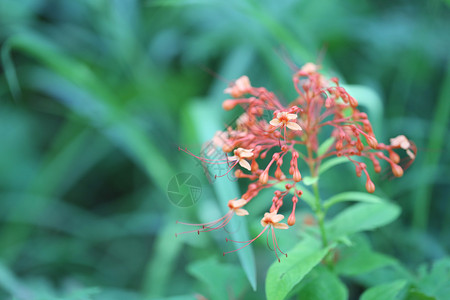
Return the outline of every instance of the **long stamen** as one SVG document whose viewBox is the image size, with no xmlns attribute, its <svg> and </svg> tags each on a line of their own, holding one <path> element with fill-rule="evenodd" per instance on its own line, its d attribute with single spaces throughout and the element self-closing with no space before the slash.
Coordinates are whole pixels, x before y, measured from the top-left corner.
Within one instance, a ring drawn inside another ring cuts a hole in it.
<svg viewBox="0 0 450 300">
<path fill-rule="evenodd" d="M 177 233 L 175 234 L 176 238 L 179 235 L 183 234 L 196 232 L 200 235 L 200 232 L 207 232 L 215 230 L 222 228 L 228 224 L 232 217 L 234 213 L 234 211 L 230 210 L 227 214 L 220 218 L 214 221 L 206 223 L 200 224 L 194 224 L 181 222 L 177 221 L 176 223 L 193 226 L 199 226 L 203 228 Z"/>
<path fill-rule="evenodd" d="M 283 254 L 287 257 L 287 253 L 285 253 L 279 248 L 276 238 L 273 227 L 272 228 L 272 233 L 274 238 L 275 244 L 276 248 Z"/>
<path fill-rule="evenodd" d="M 276 245 L 275 238 L 275 234 L 273 228 L 273 226 L 269 226 L 271 227 L 272 235 L 273 246 L 276 257 L 280 263 L 280 259 L 277 254 L 277 248 L 279 248 L 274 246 Z"/>
<path fill-rule="evenodd" d="M 185 148 L 178 147 L 179 150 L 184 152 L 198 159 L 203 162 L 210 164 L 223 164 L 228 163 L 228 158 L 218 159 L 210 159 L 205 157 L 201 157 L 196 155 L 190 151 Z"/>
<path fill-rule="evenodd" d="M 272 251 L 273 251 L 275 250 L 271 248 L 269 242 L 268 238 L 269 232 L 269 230 L 266 235 L 266 243 L 268 248 Z"/>
<path fill-rule="evenodd" d="M 269 227 L 269 225 L 267 225 L 256 237 L 251 240 L 247 241 L 237 241 L 231 240 L 226 238 L 227 243 L 229 241 L 230 241 L 238 243 L 246 243 L 245 245 L 237 249 L 231 251 L 225 252 L 224 251 L 223 255 L 238 251 L 244 248 L 249 245 L 261 236 Z"/>
<path fill-rule="evenodd" d="M 239 160 L 237 160 L 228 170 L 225 174 L 221 175 L 215 175 L 215 178 L 220 177 L 222 177 L 228 174 L 239 162 Z"/>
</svg>

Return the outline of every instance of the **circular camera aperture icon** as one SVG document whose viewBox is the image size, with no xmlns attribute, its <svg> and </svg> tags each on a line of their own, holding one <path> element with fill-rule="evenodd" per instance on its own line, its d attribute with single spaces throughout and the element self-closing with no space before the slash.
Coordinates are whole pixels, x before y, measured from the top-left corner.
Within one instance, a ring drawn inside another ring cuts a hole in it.
<svg viewBox="0 0 450 300">
<path fill-rule="evenodd" d="M 168 185 L 167 190 L 168 197 L 171 202 L 176 206 L 181 207 L 189 207 L 197 203 L 201 195 L 202 190 L 200 180 L 191 173 L 179 173 L 171 178 Z"/>
</svg>

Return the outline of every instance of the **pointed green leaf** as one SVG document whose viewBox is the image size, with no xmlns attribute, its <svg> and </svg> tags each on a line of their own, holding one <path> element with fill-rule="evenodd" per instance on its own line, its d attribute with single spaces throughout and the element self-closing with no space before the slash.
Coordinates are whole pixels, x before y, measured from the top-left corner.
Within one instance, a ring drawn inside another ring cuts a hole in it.
<svg viewBox="0 0 450 300">
<path fill-rule="evenodd" d="M 346 192 L 335 195 L 324 201 L 324 205 L 323 205 L 325 210 L 329 209 L 331 206 L 337 203 L 351 201 L 361 202 L 374 203 L 379 203 L 385 201 L 380 197 L 375 195 L 362 192 Z"/>
<path fill-rule="evenodd" d="M 407 284 L 407 280 L 399 280 L 394 282 L 380 285 L 373 287 L 369 289 L 364 292 L 360 299 L 363 300 L 381 300 L 379 299 L 388 300 L 399 300 L 404 298 L 400 296 L 405 289 Z"/>
<path fill-rule="evenodd" d="M 329 236 L 336 239 L 342 236 L 362 231 L 369 230 L 388 224 L 397 218 L 400 213 L 400 208 L 394 204 L 386 202 L 379 203 L 361 203 L 353 205 L 340 213 L 327 224 Z"/>
<path fill-rule="evenodd" d="M 325 256 L 331 247 L 321 249 L 321 245 L 320 241 L 307 237 L 291 250 L 287 252 L 288 257 L 282 258 L 281 262 L 276 261 L 271 266 L 268 271 L 266 279 L 266 295 L 267 299 L 272 300 L 284 299 L 295 286 L 302 281 L 302 280 Z"/>
<path fill-rule="evenodd" d="M 344 283 L 340 280 L 338 276 L 322 265 L 317 265 L 305 278 L 299 285 L 296 289 L 295 294 L 298 295 L 298 300 L 348 300 L 348 292 L 347 288 Z"/>
</svg>

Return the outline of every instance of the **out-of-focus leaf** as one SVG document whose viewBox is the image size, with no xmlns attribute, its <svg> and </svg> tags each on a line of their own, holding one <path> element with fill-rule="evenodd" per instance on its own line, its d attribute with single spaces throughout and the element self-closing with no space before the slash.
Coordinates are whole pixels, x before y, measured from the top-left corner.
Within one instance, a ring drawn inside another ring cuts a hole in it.
<svg viewBox="0 0 450 300">
<path fill-rule="evenodd" d="M 362 295 L 360 299 L 363 300 L 381 300 L 379 299 L 388 300 L 396 300 L 403 299 L 406 286 L 407 286 L 407 281 L 403 280 L 399 280 L 394 282 L 380 285 L 371 288 L 365 291 Z"/>
<path fill-rule="evenodd" d="M 188 272 L 199 280 L 206 284 L 210 293 L 212 299 L 233 299 L 238 297 L 245 287 L 244 283 L 245 275 L 242 269 L 237 266 L 229 264 L 222 264 L 217 261 L 217 259 L 211 258 L 204 260 L 198 261 L 188 266 Z"/>
<path fill-rule="evenodd" d="M 378 196 L 371 194 L 360 192 L 345 192 L 333 196 L 326 200 L 324 202 L 323 206 L 325 210 L 329 209 L 332 206 L 337 203 L 351 201 L 361 202 L 372 203 L 380 203 L 386 200 Z"/>
<path fill-rule="evenodd" d="M 169 223 L 163 228 L 154 245 L 150 262 L 147 267 L 145 275 L 143 279 L 143 288 L 144 294 L 153 297 L 158 297 L 165 294 L 168 288 L 168 285 L 170 281 L 170 277 L 176 265 L 176 258 L 181 250 L 183 243 L 174 243 L 175 237 L 173 233 L 177 231 L 174 223 Z"/>
<path fill-rule="evenodd" d="M 335 137 L 331 137 L 327 139 L 319 146 L 317 153 L 318 156 L 321 156 L 326 153 L 331 146 L 335 141 Z"/>
<path fill-rule="evenodd" d="M 193 120 L 200 140 L 203 141 L 211 140 L 217 130 L 222 130 L 223 128 L 218 121 L 217 117 L 213 113 L 214 109 L 206 104 L 194 103 L 190 111 Z M 240 261 L 240 262 L 250 283 L 254 290 L 256 290 L 256 271 L 255 260 L 252 245 L 250 245 L 236 252 Z M 215 190 L 220 203 L 222 204 L 222 207 L 226 208 L 229 200 L 239 197 L 239 191 L 235 182 L 233 182 L 225 178 L 218 178 L 223 180 L 215 182 L 213 186 Z M 241 220 L 236 220 L 236 218 L 232 218 L 228 224 L 232 228 L 239 228 L 239 230 L 231 232 L 230 233 L 232 239 L 238 241 L 244 241 L 249 240 L 249 236 L 246 222 Z M 243 245 L 240 244 L 236 244 L 236 249 Z"/>
<path fill-rule="evenodd" d="M 348 292 L 347 288 L 337 275 L 329 270 L 324 266 L 319 264 L 303 279 L 299 286 L 295 288 L 295 294 L 298 295 L 297 300 L 348 300 Z"/>
<path fill-rule="evenodd" d="M 11 271 L 11 270 L 1 263 L 0 264 L 0 286 L 5 290 L 11 295 L 20 299 L 26 299 L 32 297 L 32 292 L 23 284 L 16 277 Z"/>
<path fill-rule="evenodd" d="M 337 165 L 348 162 L 349 160 L 345 157 L 334 157 L 332 158 L 327 160 L 319 166 L 319 175 L 324 173 L 331 168 Z"/>
<path fill-rule="evenodd" d="M 317 182 L 320 179 L 317 177 L 306 176 L 302 179 L 302 183 L 307 186 L 309 186 Z"/>
<path fill-rule="evenodd" d="M 400 208 L 394 204 L 386 202 L 379 203 L 359 203 L 351 206 L 340 213 L 327 224 L 327 231 L 330 237 L 335 239 L 345 235 L 351 234 L 362 231 L 369 230 L 388 224 L 397 218 L 400 213 Z"/>
<path fill-rule="evenodd" d="M 410 290 L 405 298 L 405 300 L 437 300 L 437 298 L 429 296 L 419 291 L 415 290 Z"/>
<path fill-rule="evenodd" d="M 450 259 L 449 257 L 436 261 L 428 273 L 423 266 L 420 270 L 420 278 L 417 282 L 418 289 L 431 297 L 432 296 L 439 300 L 444 300 L 448 298 L 450 294 Z"/>
<path fill-rule="evenodd" d="M 273 263 L 267 272 L 266 283 L 266 297 L 270 300 L 284 299 L 295 286 L 302 281 L 305 276 L 323 259 L 328 252 L 331 246 L 321 249 L 321 242 L 309 237 L 304 237 L 306 238 L 291 250 L 287 252 L 287 257 Z"/>
<path fill-rule="evenodd" d="M 335 266 L 336 273 L 350 276 L 365 273 L 384 266 L 396 264 L 396 260 L 383 254 L 373 251 L 367 241 L 361 237 L 357 236 L 352 239 L 353 244 L 349 246 L 344 247 L 338 251 L 338 260 Z"/>
</svg>

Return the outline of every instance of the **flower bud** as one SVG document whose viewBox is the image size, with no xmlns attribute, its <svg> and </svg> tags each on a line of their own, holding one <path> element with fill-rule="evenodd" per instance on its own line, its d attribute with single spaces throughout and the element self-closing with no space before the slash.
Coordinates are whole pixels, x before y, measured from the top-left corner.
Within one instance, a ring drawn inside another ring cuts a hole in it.
<svg viewBox="0 0 450 300">
<path fill-rule="evenodd" d="M 393 151 L 392 150 L 389 154 L 390 159 L 395 163 L 398 164 L 400 162 L 400 158 L 398 154 Z"/>
<path fill-rule="evenodd" d="M 349 98 L 349 102 L 352 107 L 354 108 L 358 106 L 358 103 L 356 99 L 350 96 Z"/>
<path fill-rule="evenodd" d="M 392 171 L 394 175 L 394 176 L 399 177 L 401 177 L 403 174 L 403 170 L 399 165 L 395 164 L 391 164 Z"/>
<path fill-rule="evenodd" d="M 375 186 L 373 182 L 369 179 L 368 179 L 366 183 L 366 190 L 370 193 L 374 193 L 375 189 Z"/>
<path fill-rule="evenodd" d="M 269 172 L 265 171 L 262 173 L 261 174 L 259 178 L 260 183 L 264 185 L 265 184 L 268 182 L 268 173 Z"/>
<path fill-rule="evenodd" d="M 255 159 L 252 160 L 251 168 L 251 172 L 255 173 L 259 168 L 259 166 Z"/>
<path fill-rule="evenodd" d="M 338 151 L 342 150 L 343 146 L 343 142 L 342 139 L 339 139 L 336 143 L 336 150 Z"/>
<path fill-rule="evenodd" d="M 297 168 L 294 172 L 293 177 L 294 181 L 296 182 L 300 182 L 302 179 L 301 174 Z"/>
<path fill-rule="evenodd" d="M 356 143 L 356 147 L 359 151 L 363 151 L 364 147 L 364 146 L 360 140 L 359 139 Z"/>
<path fill-rule="evenodd" d="M 367 138 L 366 139 L 369 146 L 374 149 L 377 149 L 378 143 L 375 137 L 369 135 L 365 137 Z"/>
<path fill-rule="evenodd" d="M 279 166 L 277 166 L 277 168 L 275 172 L 275 177 L 280 180 L 282 179 L 283 175 L 284 175 Z"/>
<path fill-rule="evenodd" d="M 232 99 L 228 99 L 223 102 L 222 106 L 224 110 L 231 110 L 235 108 L 235 107 L 238 103 L 237 101 Z"/>
<path fill-rule="evenodd" d="M 380 173 L 381 171 L 381 167 L 378 163 L 378 165 L 374 165 L 374 170 L 376 173 Z"/>
<path fill-rule="evenodd" d="M 355 166 L 356 172 L 357 177 L 361 177 L 362 173 L 362 167 L 361 169 L 360 165 L 357 165 Z"/>
<path fill-rule="evenodd" d="M 291 226 L 295 225 L 296 219 L 295 221 L 295 217 L 294 210 L 290 215 L 287 222 L 289 226 Z"/>
</svg>

